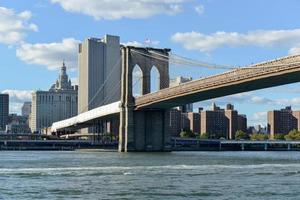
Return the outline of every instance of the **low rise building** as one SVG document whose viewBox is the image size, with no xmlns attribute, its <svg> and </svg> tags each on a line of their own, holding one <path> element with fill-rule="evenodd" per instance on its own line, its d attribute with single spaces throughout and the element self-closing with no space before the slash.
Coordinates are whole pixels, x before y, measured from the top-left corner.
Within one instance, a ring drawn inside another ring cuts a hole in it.
<svg viewBox="0 0 300 200">
<path fill-rule="evenodd" d="M 210 110 L 201 111 L 201 134 L 205 133 L 209 134 L 210 138 L 215 139 L 224 138 L 228 138 L 229 126 L 228 120 L 225 116 L 225 110 L 218 107 L 217 107 L 214 102 L 212 105 L 212 109 Z"/>
<path fill-rule="evenodd" d="M 237 129 L 242 131 L 246 133 L 247 133 L 247 119 L 246 115 L 238 115 L 237 122 L 237 127 L 238 125 Z"/>
<path fill-rule="evenodd" d="M 200 121 L 201 123 L 200 117 L 201 119 L 200 113 L 189 112 L 187 113 L 183 113 L 182 116 L 182 124 L 183 130 L 190 130 L 194 133 L 199 134 L 201 129 L 200 128 L 201 124 Z"/>
<path fill-rule="evenodd" d="M 170 126 L 169 132 L 170 130 L 170 135 L 173 137 L 179 137 L 179 135 L 182 129 L 182 111 L 177 109 L 171 109 L 170 112 L 170 121 L 169 128 Z"/>
<path fill-rule="evenodd" d="M 300 130 L 300 125 L 299 121 L 300 117 L 300 111 L 292 111 L 291 106 L 288 106 L 284 108 L 283 109 L 270 111 L 268 113 L 268 130 L 271 139 L 274 139 L 275 134 L 289 134 L 287 133 L 294 129 L 299 130 Z"/>
<path fill-rule="evenodd" d="M 20 116 L 16 114 L 11 114 L 9 115 L 8 124 L 6 126 L 6 133 L 12 133 L 12 134 L 16 133 L 20 134 L 21 133 L 30 133 L 31 131 L 28 124 L 28 117 L 24 116 Z"/>
<path fill-rule="evenodd" d="M 201 134 L 205 133 L 209 134 L 210 138 L 217 139 L 222 138 L 231 139 L 235 139 L 235 134 L 237 130 L 241 130 L 245 132 L 246 132 L 247 128 L 247 119 L 245 115 L 240 115 L 239 116 L 238 111 L 234 110 L 234 106 L 230 104 L 227 104 L 226 109 L 222 109 L 214 104 L 213 102 L 212 107 L 212 109 L 210 110 L 201 111 Z"/>
</svg>

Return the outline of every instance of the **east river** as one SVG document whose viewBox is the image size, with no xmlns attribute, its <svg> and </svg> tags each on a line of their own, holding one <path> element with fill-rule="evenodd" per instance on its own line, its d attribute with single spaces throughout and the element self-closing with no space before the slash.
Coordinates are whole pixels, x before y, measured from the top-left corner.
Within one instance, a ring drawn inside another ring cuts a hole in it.
<svg viewBox="0 0 300 200">
<path fill-rule="evenodd" d="M 300 199 L 300 152 L 183 152 L 161 153 L 132 153 L 102 152 L 87 152 L 81 151 L 65 152 L 1 151 L 0 156 L 0 199 L 15 199 L 19 200 L 26 199 L 82 199 L 86 200 L 105 199 L 161 199 L 165 200 L 170 199 L 174 200 L 181 199 L 214 199 L 226 199 L 231 200 L 238 199 L 247 200 L 261 199 L 265 200 Z"/>
</svg>

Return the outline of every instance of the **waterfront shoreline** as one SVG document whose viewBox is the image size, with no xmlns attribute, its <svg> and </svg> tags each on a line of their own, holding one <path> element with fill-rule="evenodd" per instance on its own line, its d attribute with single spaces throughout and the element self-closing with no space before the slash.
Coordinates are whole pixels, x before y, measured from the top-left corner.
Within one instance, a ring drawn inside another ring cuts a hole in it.
<svg viewBox="0 0 300 200">
<path fill-rule="evenodd" d="M 173 138 L 171 151 L 238 151 L 300 151 L 300 141 L 247 141 L 249 140 L 241 141 L 215 140 L 205 140 L 189 139 Z M 73 140 L 6 140 L 4 141 L 0 141 L 0 151 L 90 151 L 113 152 L 117 151 L 118 146 L 117 143 L 96 143 L 91 141 Z"/>
</svg>

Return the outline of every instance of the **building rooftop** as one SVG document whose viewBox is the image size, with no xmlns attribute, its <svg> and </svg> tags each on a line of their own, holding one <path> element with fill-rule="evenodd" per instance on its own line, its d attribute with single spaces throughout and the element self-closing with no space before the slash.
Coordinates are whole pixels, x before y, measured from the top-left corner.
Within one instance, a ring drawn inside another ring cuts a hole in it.
<svg viewBox="0 0 300 200">
<path fill-rule="evenodd" d="M 75 90 L 75 87 L 73 87 L 70 79 L 69 79 L 66 71 L 67 71 L 66 67 L 65 62 L 63 62 L 61 67 L 60 72 L 58 79 L 57 79 L 55 84 L 52 85 L 49 91 L 54 92 L 54 91 L 69 90 Z"/>
</svg>

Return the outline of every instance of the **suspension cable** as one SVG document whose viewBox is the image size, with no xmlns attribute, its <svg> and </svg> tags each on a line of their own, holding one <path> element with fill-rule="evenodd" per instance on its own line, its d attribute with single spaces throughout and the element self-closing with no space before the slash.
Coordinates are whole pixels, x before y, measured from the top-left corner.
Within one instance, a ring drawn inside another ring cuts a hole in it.
<svg viewBox="0 0 300 200">
<path fill-rule="evenodd" d="M 174 57 L 165 55 L 166 54 L 161 54 L 150 50 L 151 52 L 152 53 L 158 55 L 156 56 L 155 56 L 148 54 L 140 52 L 141 51 L 132 50 L 132 51 L 141 55 L 156 59 L 158 59 L 163 61 L 172 63 L 177 64 L 184 64 L 189 65 L 198 66 L 206 68 L 215 69 L 233 69 L 237 70 L 250 69 L 256 69 L 263 70 L 267 68 L 273 68 L 278 67 L 291 65 L 295 64 L 299 64 L 300 62 L 294 62 L 288 63 L 276 64 L 265 66 L 264 67 L 264 63 L 258 64 L 258 65 L 242 67 L 229 67 L 225 65 L 221 65 L 211 64 L 193 60 L 189 61 L 177 59 L 175 57 L 182 57 L 175 54 L 171 54 L 176 56 Z"/>
</svg>

